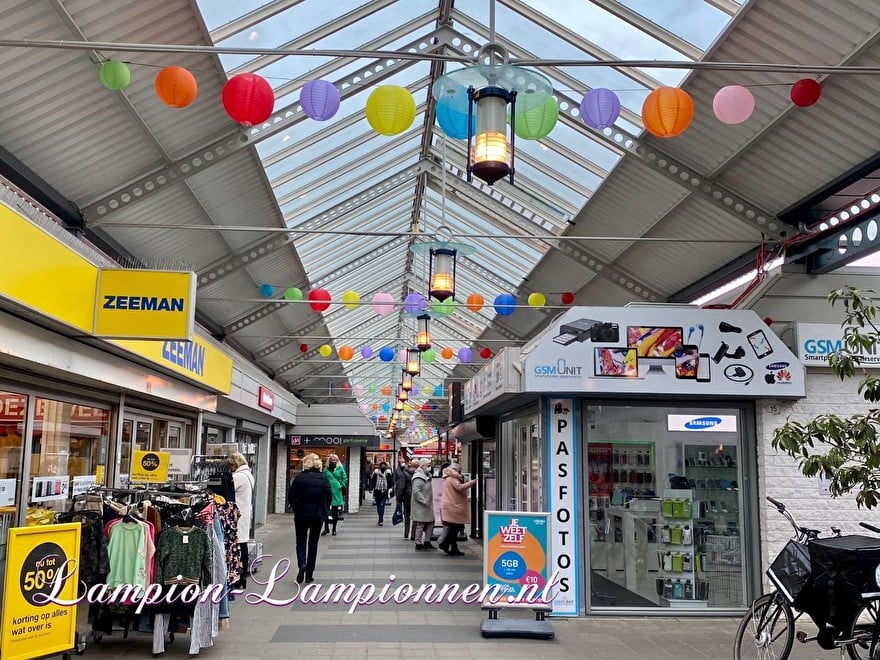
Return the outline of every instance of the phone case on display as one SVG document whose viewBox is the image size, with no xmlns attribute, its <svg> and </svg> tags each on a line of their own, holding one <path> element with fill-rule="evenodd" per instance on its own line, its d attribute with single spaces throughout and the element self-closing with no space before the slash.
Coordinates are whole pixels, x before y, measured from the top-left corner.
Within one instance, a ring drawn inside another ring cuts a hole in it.
<svg viewBox="0 0 880 660">
<path fill-rule="evenodd" d="M 683 501 L 679 499 L 675 499 L 672 504 L 673 510 L 672 517 L 676 518 L 680 518 L 684 517 L 683 506 Z"/>
<path fill-rule="evenodd" d="M 690 579 L 687 579 L 684 585 L 684 599 L 693 599 L 694 595 L 693 589 L 693 585 Z"/>
<path fill-rule="evenodd" d="M 677 545 L 682 545 L 682 528 L 676 524 L 671 530 L 671 543 Z"/>
<path fill-rule="evenodd" d="M 691 570 L 692 558 L 691 553 L 684 553 L 682 561 L 683 561 L 683 570 L 686 572 Z"/>
<path fill-rule="evenodd" d="M 691 500 L 686 499 L 682 501 L 682 518 L 692 518 L 692 504 Z"/>
<path fill-rule="evenodd" d="M 683 558 L 682 553 L 676 552 L 672 554 L 672 572 L 683 572 Z"/>
<path fill-rule="evenodd" d="M 674 590 L 674 598 L 679 599 L 683 598 L 683 585 L 680 579 L 676 579 L 674 583 L 673 592 Z"/>
<path fill-rule="evenodd" d="M 662 543 L 671 543 L 671 536 L 670 529 L 669 525 L 664 525 L 661 529 L 660 539 Z"/>
<path fill-rule="evenodd" d="M 673 559 L 672 554 L 669 550 L 663 554 L 663 571 L 673 571 Z"/>
<path fill-rule="evenodd" d="M 682 545 L 692 545 L 693 541 L 693 534 L 690 526 L 685 526 L 682 530 Z"/>
<path fill-rule="evenodd" d="M 673 517 L 673 503 L 671 499 L 666 498 L 662 502 L 662 515 L 667 518 Z"/>
<path fill-rule="evenodd" d="M 668 577 L 664 583 L 663 593 L 663 597 L 667 599 L 672 599 L 674 596 L 674 588 L 672 580 Z"/>
</svg>

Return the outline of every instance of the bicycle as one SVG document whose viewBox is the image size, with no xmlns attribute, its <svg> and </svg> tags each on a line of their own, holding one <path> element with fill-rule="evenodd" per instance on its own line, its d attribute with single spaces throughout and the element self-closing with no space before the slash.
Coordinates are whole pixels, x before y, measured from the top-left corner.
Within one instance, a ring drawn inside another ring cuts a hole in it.
<svg viewBox="0 0 880 660">
<path fill-rule="evenodd" d="M 880 561 L 880 540 L 858 535 L 842 536 L 839 528 L 832 527 L 833 537 L 820 538 L 820 531 L 799 526 L 783 503 L 767 496 L 768 501 L 785 517 L 795 530 L 794 536 L 776 558 L 767 573 L 777 590 L 758 597 L 740 622 L 735 639 L 734 660 L 786 660 L 790 655 L 795 637 L 801 643 L 816 641 L 822 648 L 846 650 L 851 660 L 880 660 Z M 795 631 L 795 624 L 806 612 L 820 629 L 812 638 L 802 631 Z M 880 528 L 860 522 L 865 529 L 880 534 Z M 817 567 L 812 558 L 813 554 L 823 557 Z M 836 589 L 835 579 L 843 585 Z"/>
</svg>

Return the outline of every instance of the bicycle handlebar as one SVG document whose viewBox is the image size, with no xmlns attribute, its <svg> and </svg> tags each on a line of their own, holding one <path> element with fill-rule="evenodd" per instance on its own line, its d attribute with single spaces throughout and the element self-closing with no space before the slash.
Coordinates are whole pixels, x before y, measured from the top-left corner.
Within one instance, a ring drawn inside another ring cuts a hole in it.
<svg viewBox="0 0 880 660">
<path fill-rule="evenodd" d="M 785 510 L 785 505 L 781 502 L 773 498 L 774 497 L 767 496 L 766 499 L 778 509 L 781 511 Z"/>
</svg>

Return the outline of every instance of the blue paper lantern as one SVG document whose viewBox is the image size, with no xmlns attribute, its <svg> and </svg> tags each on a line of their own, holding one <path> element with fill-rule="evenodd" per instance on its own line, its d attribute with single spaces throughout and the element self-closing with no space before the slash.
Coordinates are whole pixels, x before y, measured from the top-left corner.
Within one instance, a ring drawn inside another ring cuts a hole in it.
<svg viewBox="0 0 880 660">
<path fill-rule="evenodd" d="M 379 353 L 380 360 L 384 362 L 390 362 L 394 360 L 395 354 L 395 349 L 386 346 L 381 349 Z"/>
<path fill-rule="evenodd" d="M 260 293 L 262 297 L 266 298 L 270 298 L 274 295 L 275 289 L 271 284 L 263 284 L 260 288 Z"/>
<path fill-rule="evenodd" d="M 443 97 L 437 102 L 435 113 L 438 124 L 443 132 L 448 136 L 454 139 L 467 139 L 468 115 L 467 108 L 461 109 L 451 98 Z M 472 113 L 470 131 L 472 137 L 476 132 L 476 113 Z"/>
<path fill-rule="evenodd" d="M 621 108 L 618 97 L 613 91 L 603 88 L 596 88 L 588 92 L 583 98 L 580 105 L 581 118 L 586 125 L 596 129 L 603 129 L 612 126 L 619 116 Z"/>
<path fill-rule="evenodd" d="M 300 96 L 300 102 L 304 114 L 317 121 L 324 121 L 334 117 L 340 106 L 340 93 L 334 84 L 328 81 L 320 80 L 308 81 L 303 87 Z"/>
<path fill-rule="evenodd" d="M 443 386 L 441 385 L 437 385 L 434 389 L 434 396 L 440 397 L 443 396 Z"/>
<path fill-rule="evenodd" d="M 383 412 L 390 412 L 391 408 L 391 405 L 388 403 L 384 403 L 382 406 L 382 407 Z"/>
<path fill-rule="evenodd" d="M 403 305 L 405 313 L 412 314 L 416 314 L 428 309 L 428 304 L 425 296 L 418 292 L 414 292 L 407 295 L 404 300 Z"/>
<path fill-rule="evenodd" d="M 494 299 L 494 309 L 499 316 L 507 316 L 512 315 L 515 310 L 516 300 L 514 296 L 510 294 L 501 294 Z"/>
<path fill-rule="evenodd" d="M 378 415 L 374 414 L 370 416 L 370 420 L 375 423 L 378 419 Z"/>
</svg>

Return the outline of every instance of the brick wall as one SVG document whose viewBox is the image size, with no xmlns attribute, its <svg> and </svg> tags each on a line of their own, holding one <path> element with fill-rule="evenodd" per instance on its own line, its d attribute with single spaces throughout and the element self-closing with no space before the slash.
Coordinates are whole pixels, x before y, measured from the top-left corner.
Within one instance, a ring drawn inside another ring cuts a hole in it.
<svg viewBox="0 0 880 660">
<path fill-rule="evenodd" d="M 789 420 L 806 422 L 823 413 L 833 413 L 844 416 L 867 411 L 868 405 L 857 393 L 858 378 L 841 381 L 831 373 L 830 369 L 809 369 L 807 379 L 807 398 L 802 400 L 769 400 L 759 401 L 756 408 L 758 461 L 759 512 L 760 516 L 762 573 L 792 534 L 791 526 L 763 499 L 769 495 L 785 503 L 800 525 L 822 530 L 823 535 L 830 534 L 831 525 L 840 526 L 844 533 L 866 532 L 857 525 L 860 520 L 877 524 L 880 519 L 880 511 L 870 511 L 857 509 L 854 496 L 835 498 L 820 493 L 819 478 L 806 478 L 800 473 L 797 461 L 786 454 L 773 449 L 771 442 L 774 430 Z"/>
</svg>

